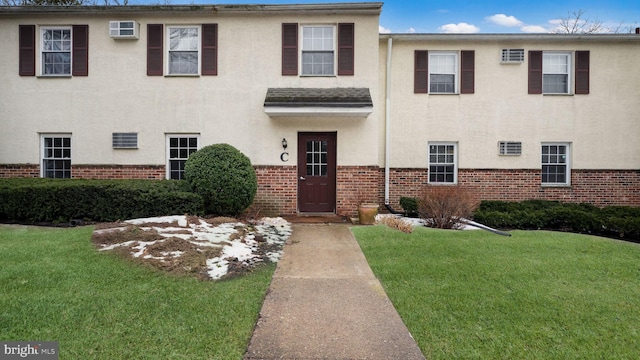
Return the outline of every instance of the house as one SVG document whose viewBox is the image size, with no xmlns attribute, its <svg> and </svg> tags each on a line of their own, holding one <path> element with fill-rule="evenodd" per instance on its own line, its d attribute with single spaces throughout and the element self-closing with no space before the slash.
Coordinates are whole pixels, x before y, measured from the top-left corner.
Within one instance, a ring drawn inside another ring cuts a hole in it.
<svg viewBox="0 0 640 360">
<path fill-rule="evenodd" d="M 425 184 L 462 184 L 475 188 L 481 198 L 506 200 L 549 199 L 605 205 L 640 205 L 640 87 L 640 34 L 577 35 L 525 34 L 378 34 L 382 2 L 337 4 L 36 7 L 0 7 L 0 97 L 0 177 L 124 178 L 181 179 L 187 156 L 201 147 L 215 143 L 230 143 L 250 158 L 257 172 L 259 187 L 254 206 L 270 214 L 319 213 L 352 214 L 360 200 L 373 200 L 397 209 L 400 196 L 416 196 Z"/>
</svg>

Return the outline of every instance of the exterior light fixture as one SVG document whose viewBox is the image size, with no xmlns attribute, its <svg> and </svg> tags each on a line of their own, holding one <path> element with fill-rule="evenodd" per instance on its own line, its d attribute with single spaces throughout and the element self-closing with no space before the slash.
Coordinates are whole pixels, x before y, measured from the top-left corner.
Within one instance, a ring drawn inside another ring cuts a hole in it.
<svg viewBox="0 0 640 360">
<path fill-rule="evenodd" d="M 282 141 L 283 152 L 281 154 L 280 158 L 282 162 L 287 162 L 289 159 L 289 154 L 286 150 L 288 146 L 286 138 L 283 138 Z"/>
</svg>

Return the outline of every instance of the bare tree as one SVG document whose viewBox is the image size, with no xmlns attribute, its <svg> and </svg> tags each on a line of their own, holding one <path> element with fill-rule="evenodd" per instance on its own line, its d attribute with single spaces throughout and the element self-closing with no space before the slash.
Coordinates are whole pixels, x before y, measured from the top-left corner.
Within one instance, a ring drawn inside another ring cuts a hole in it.
<svg viewBox="0 0 640 360">
<path fill-rule="evenodd" d="M 611 30 L 603 26 L 602 20 L 585 18 L 584 16 L 586 11 L 581 9 L 567 14 L 567 17 L 560 18 L 557 22 L 557 26 L 554 32 L 556 33 L 577 34 L 586 34 L 606 32 L 611 32 Z"/>
</svg>

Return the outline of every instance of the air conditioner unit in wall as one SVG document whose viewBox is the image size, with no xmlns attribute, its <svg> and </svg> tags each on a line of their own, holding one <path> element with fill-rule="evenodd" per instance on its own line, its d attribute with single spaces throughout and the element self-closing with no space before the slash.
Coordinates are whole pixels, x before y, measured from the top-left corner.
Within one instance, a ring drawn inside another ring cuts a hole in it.
<svg viewBox="0 0 640 360">
<path fill-rule="evenodd" d="M 118 39 L 139 39 L 139 25 L 136 21 L 130 20 L 126 20 L 124 21 L 109 21 L 109 34 L 111 38 Z"/>
</svg>

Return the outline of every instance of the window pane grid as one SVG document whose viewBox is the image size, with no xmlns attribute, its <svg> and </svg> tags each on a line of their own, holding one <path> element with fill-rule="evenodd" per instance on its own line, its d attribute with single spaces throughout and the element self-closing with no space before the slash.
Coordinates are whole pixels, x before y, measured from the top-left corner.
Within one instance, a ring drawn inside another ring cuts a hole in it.
<svg viewBox="0 0 640 360">
<path fill-rule="evenodd" d="M 455 145 L 448 145 L 444 144 L 442 145 L 429 145 L 429 182 L 440 183 L 455 183 Z"/>
<path fill-rule="evenodd" d="M 42 29 L 42 70 L 44 75 L 71 75 L 71 29 Z"/>
<path fill-rule="evenodd" d="M 42 161 L 43 171 L 43 176 L 49 178 L 71 178 L 71 139 L 68 137 L 44 137 L 43 146 L 43 157 Z"/>
<path fill-rule="evenodd" d="M 542 183 L 553 184 L 568 184 L 568 172 L 567 145 L 542 145 L 542 155 L 541 159 L 542 165 Z"/>
<path fill-rule="evenodd" d="M 193 75 L 198 74 L 199 28 L 169 28 L 169 74 L 188 74 Z"/>
<path fill-rule="evenodd" d="M 433 53 L 429 55 L 429 91 L 432 93 L 455 93 L 456 90 L 455 85 L 457 69 L 456 68 L 456 54 L 443 54 Z"/>
<path fill-rule="evenodd" d="M 169 137 L 169 179 L 179 180 L 184 179 L 184 166 L 189 156 L 198 150 L 197 145 L 197 137 Z"/>
<path fill-rule="evenodd" d="M 328 176 L 327 150 L 327 141 L 307 141 L 306 160 L 306 176 Z"/>
<path fill-rule="evenodd" d="M 303 75 L 334 75 L 334 28 L 331 26 L 324 27 L 314 26 L 312 27 L 303 27 L 302 51 L 301 62 Z"/>
<path fill-rule="evenodd" d="M 545 53 L 543 56 L 543 93 L 548 93 L 565 94 L 569 92 L 570 54 L 561 54 Z"/>
</svg>

